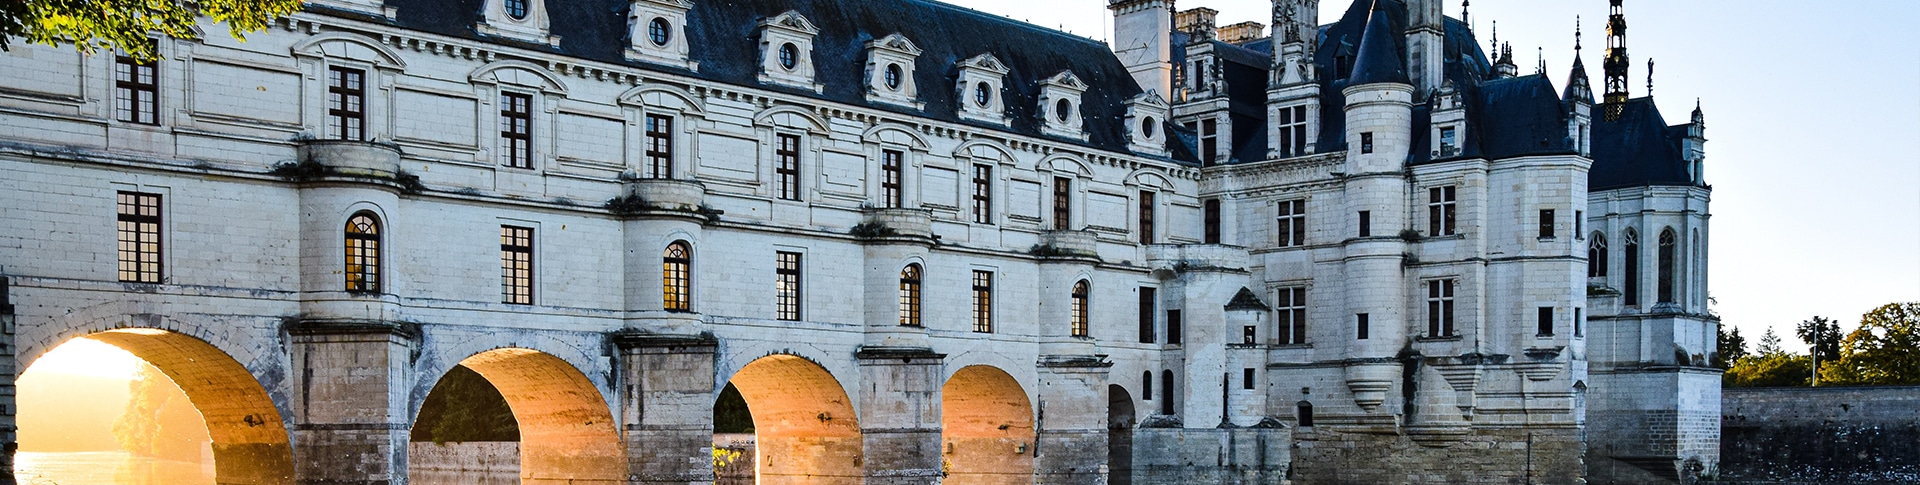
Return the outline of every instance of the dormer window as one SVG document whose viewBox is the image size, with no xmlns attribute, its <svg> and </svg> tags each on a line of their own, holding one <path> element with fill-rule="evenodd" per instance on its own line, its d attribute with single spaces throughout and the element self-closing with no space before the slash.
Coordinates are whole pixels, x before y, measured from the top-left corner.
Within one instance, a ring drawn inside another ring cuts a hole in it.
<svg viewBox="0 0 1920 485">
<path fill-rule="evenodd" d="M 689 46 L 683 34 L 688 12 L 692 6 L 691 0 L 633 0 L 628 14 L 629 44 L 624 56 L 629 60 L 653 63 L 697 71 L 698 64 L 689 60 Z"/>
<path fill-rule="evenodd" d="M 1043 81 L 1040 100 L 1043 111 L 1050 113 L 1043 126 L 1043 134 L 1084 140 L 1088 137 L 1083 126 L 1080 107 L 1081 97 L 1088 87 L 1070 71 L 1063 71 Z"/>
<path fill-rule="evenodd" d="M 1162 123 L 1168 115 L 1170 108 L 1166 101 L 1155 91 L 1151 90 L 1127 100 L 1127 119 L 1133 121 L 1126 124 L 1128 130 L 1127 135 L 1130 150 L 1138 154 L 1162 156 L 1166 155 L 1166 143 Z"/>
<path fill-rule="evenodd" d="M 527 42 L 557 46 L 560 40 L 558 36 L 550 35 L 548 18 L 544 6 L 544 0 L 487 0 L 483 11 L 484 19 L 474 27 L 482 34 L 512 39 Z"/>
<path fill-rule="evenodd" d="M 1001 61 L 991 54 L 981 54 L 959 63 L 959 73 L 956 84 L 958 98 L 972 100 L 961 104 L 958 114 L 962 119 L 1004 125 L 1009 121 L 1005 113 L 1003 97 L 1000 95 L 1008 69 Z"/>
<path fill-rule="evenodd" d="M 824 87 L 815 81 L 815 67 L 812 57 L 814 39 L 820 30 L 807 19 L 796 11 L 788 11 L 781 14 L 761 21 L 759 37 L 761 58 L 759 82 L 822 92 Z"/>
<path fill-rule="evenodd" d="M 918 99 L 917 89 L 911 70 L 922 51 L 910 40 L 899 34 L 893 34 L 866 43 L 868 58 L 866 72 L 868 89 L 866 97 L 868 101 L 904 106 L 918 109 L 924 106 Z"/>
</svg>

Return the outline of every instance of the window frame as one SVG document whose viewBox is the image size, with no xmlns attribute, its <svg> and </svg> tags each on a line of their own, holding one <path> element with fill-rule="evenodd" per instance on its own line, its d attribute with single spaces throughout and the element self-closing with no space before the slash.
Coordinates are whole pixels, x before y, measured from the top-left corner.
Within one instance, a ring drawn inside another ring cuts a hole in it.
<svg viewBox="0 0 1920 485">
<path fill-rule="evenodd" d="M 1623 271 L 1622 300 L 1624 305 L 1633 306 L 1640 305 L 1640 274 L 1641 270 L 1639 250 L 1640 245 L 1637 231 L 1629 227 L 1625 232 L 1623 238 Z"/>
<path fill-rule="evenodd" d="M 775 158 L 775 194 L 778 199 L 793 201 L 801 201 L 801 186 L 800 182 L 802 142 L 800 135 L 789 133 L 776 133 L 774 150 Z"/>
<path fill-rule="evenodd" d="M 1678 254 L 1678 240 L 1677 233 L 1670 228 L 1665 228 L 1659 236 L 1656 260 L 1656 303 L 1677 303 L 1678 284 L 1677 275 L 1679 267 Z"/>
<path fill-rule="evenodd" d="M 1427 294 L 1425 299 L 1426 305 L 1427 338 L 1448 338 L 1457 336 L 1457 306 L 1458 278 L 1428 279 L 1423 285 Z"/>
<path fill-rule="evenodd" d="M 1278 109 L 1279 120 L 1278 127 L 1279 140 L 1278 147 L 1280 159 L 1307 155 L 1307 129 L 1308 125 L 1305 105 L 1299 106 L 1283 107 Z"/>
<path fill-rule="evenodd" d="M 1556 308 L 1552 306 L 1542 306 L 1537 308 L 1536 337 L 1550 337 L 1554 336 L 1554 319 L 1556 316 Z"/>
<path fill-rule="evenodd" d="M 1072 230 L 1072 177 L 1054 176 L 1052 204 L 1053 230 L 1060 231 Z"/>
<path fill-rule="evenodd" d="M 1138 228 L 1138 243 L 1146 245 L 1155 244 L 1156 239 L 1155 228 L 1156 220 L 1157 192 L 1151 190 L 1141 189 L 1138 194 L 1136 221 Z"/>
<path fill-rule="evenodd" d="M 327 66 L 327 106 L 326 119 L 327 139 L 333 140 L 364 141 L 366 128 L 366 70 L 345 66 Z"/>
<path fill-rule="evenodd" d="M 993 166 L 989 164 L 973 164 L 973 189 L 972 200 L 973 222 L 980 224 L 994 224 L 993 215 Z"/>
<path fill-rule="evenodd" d="M 904 177 L 905 154 L 902 150 L 890 149 L 882 149 L 880 157 L 881 187 L 880 202 L 883 207 L 890 208 L 905 208 L 904 185 Z"/>
<path fill-rule="evenodd" d="M 648 32 L 648 39 L 657 47 L 665 47 L 672 41 L 671 22 L 663 17 L 656 17 L 649 21 Z"/>
<path fill-rule="evenodd" d="M 162 194 L 136 191 L 116 191 L 116 220 L 118 280 L 124 283 L 161 284 L 165 282 L 165 218 Z"/>
<path fill-rule="evenodd" d="M 1069 328 L 1071 337 L 1090 338 L 1090 295 L 1091 291 L 1090 282 L 1084 278 L 1074 284 L 1071 294 Z"/>
<path fill-rule="evenodd" d="M 1428 236 L 1433 237 L 1457 235 L 1457 185 L 1446 185 L 1429 187 L 1429 225 Z"/>
<path fill-rule="evenodd" d="M 650 171 L 649 177 L 655 179 L 674 179 L 674 132 L 675 116 L 659 113 L 646 113 L 644 117 L 644 155 Z"/>
<path fill-rule="evenodd" d="M 1223 244 L 1222 211 L 1222 201 L 1218 198 L 1209 198 L 1202 201 L 1203 205 L 1203 244 Z"/>
<path fill-rule="evenodd" d="M 1297 199 L 1277 202 L 1276 229 L 1278 233 L 1278 240 L 1277 247 L 1285 248 L 1304 247 L 1306 243 L 1307 220 L 1306 205 L 1307 199 Z"/>
<path fill-rule="evenodd" d="M 1357 237 L 1371 237 L 1370 211 L 1367 210 L 1357 211 Z"/>
<path fill-rule="evenodd" d="M 1356 340 L 1368 340 L 1370 336 L 1370 313 L 1356 313 Z"/>
<path fill-rule="evenodd" d="M 536 230 L 532 227 L 502 224 L 501 232 L 502 304 L 533 305 L 536 300 L 534 292 L 536 262 L 535 258 L 536 238 Z"/>
<path fill-rule="evenodd" d="M 1138 343 L 1149 344 L 1156 343 L 1157 339 L 1155 318 L 1158 313 L 1158 292 L 1156 287 L 1143 286 L 1138 288 L 1137 302 L 1138 334 Z"/>
<path fill-rule="evenodd" d="M 350 293 L 379 294 L 383 292 L 382 261 L 384 246 L 382 242 L 383 235 L 380 219 L 371 211 L 361 211 L 355 213 L 348 218 L 343 229 L 344 255 L 343 275 L 345 291 Z"/>
<path fill-rule="evenodd" d="M 1608 241 L 1604 234 L 1596 231 L 1588 239 L 1588 278 L 1604 278 L 1608 276 L 1608 266 L 1609 260 Z"/>
<path fill-rule="evenodd" d="M 159 83 L 158 60 L 139 60 L 126 55 L 115 56 L 114 81 L 114 117 L 116 121 L 154 126 L 160 126 L 158 89 Z M 147 78 L 146 82 L 139 81 L 143 72 Z"/>
<path fill-rule="evenodd" d="M 899 325 L 907 327 L 923 327 L 922 314 L 922 288 L 924 273 L 923 267 L 918 263 L 910 263 L 902 268 L 900 275 L 898 290 L 898 309 Z"/>
<path fill-rule="evenodd" d="M 975 269 L 972 273 L 972 310 L 973 332 L 978 333 L 994 333 L 993 302 L 993 287 L 994 271 Z"/>
<path fill-rule="evenodd" d="M 1307 338 L 1308 318 L 1307 287 L 1299 286 L 1296 287 L 1285 287 L 1277 289 L 1274 306 L 1276 327 L 1276 342 L 1280 345 L 1304 345 L 1309 343 Z"/>
<path fill-rule="evenodd" d="M 693 281 L 692 272 L 692 260 L 694 256 L 692 245 L 686 241 L 680 240 L 668 244 L 662 251 L 662 307 L 664 311 L 675 313 L 690 313 L 694 312 L 691 298 Z"/>
<path fill-rule="evenodd" d="M 796 251 L 776 251 L 775 272 L 775 312 L 776 320 L 785 321 L 801 321 L 804 316 L 804 254 Z"/>
<path fill-rule="evenodd" d="M 1556 226 L 1557 222 L 1556 215 L 1556 209 L 1539 209 L 1538 221 L 1539 239 L 1555 239 L 1557 236 Z"/>
<path fill-rule="evenodd" d="M 1208 165 L 1217 164 L 1222 157 L 1219 152 L 1218 120 L 1213 118 L 1199 120 L 1199 133 L 1201 144 L 1201 159 Z"/>
<path fill-rule="evenodd" d="M 499 94 L 499 115 L 500 127 L 499 136 L 502 141 L 501 165 L 511 168 L 532 170 L 536 168 L 534 161 L 534 138 L 535 134 L 533 115 L 535 98 L 533 94 L 502 90 Z"/>
</svg>

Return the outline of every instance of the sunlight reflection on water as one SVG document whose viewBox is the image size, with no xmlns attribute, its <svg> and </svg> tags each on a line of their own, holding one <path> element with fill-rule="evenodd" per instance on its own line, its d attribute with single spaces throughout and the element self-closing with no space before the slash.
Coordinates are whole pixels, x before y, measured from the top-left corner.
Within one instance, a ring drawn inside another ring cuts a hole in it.
<svg viewBox="0 0 1920 485">
<path fill-rule="evenodd" d="M 215 484 L 212 462 L 199 463 L 135 457 L 125 452 L 19 452 L 16 456 L 15 469 L 17 482 L 22 485 L 211 485 Z"/>
</svg>

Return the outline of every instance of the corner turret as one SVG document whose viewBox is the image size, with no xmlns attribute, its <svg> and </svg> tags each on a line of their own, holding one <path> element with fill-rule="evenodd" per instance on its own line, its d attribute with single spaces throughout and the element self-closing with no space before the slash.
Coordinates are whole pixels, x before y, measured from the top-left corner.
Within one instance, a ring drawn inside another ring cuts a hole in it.
<svg viewBox="0 0 1920 485">
<path fill-rule="evenodd" d="M 1581 54 L 1581 33 L 1577 19 L 1576 30 L 1575 59 L 1561 100 L 1568 113 L 1568 136 L 1574 150 L 1584 157 L 1592 157 L 1591 114 L 1594 101 L 1589 79 Z"/>
</svg>

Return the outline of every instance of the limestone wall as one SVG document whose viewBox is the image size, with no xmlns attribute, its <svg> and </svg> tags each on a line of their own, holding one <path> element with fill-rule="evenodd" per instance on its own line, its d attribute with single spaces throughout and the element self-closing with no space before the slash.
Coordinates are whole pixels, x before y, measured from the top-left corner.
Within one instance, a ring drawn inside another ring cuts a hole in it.
<svg viewBox="0 0 1920 485">
<path fill-rule="evenodd" d="M 1875 387 L 1871 388 L 1791 388 L 1727 389 L 1722 391 L 1723 414 L 1720 474 L 1723 483 L 1744 484 L 1803 482 L 1871 484 L 1920 482 L 1920 409 L 1920 387 Z"/>
</svg>

